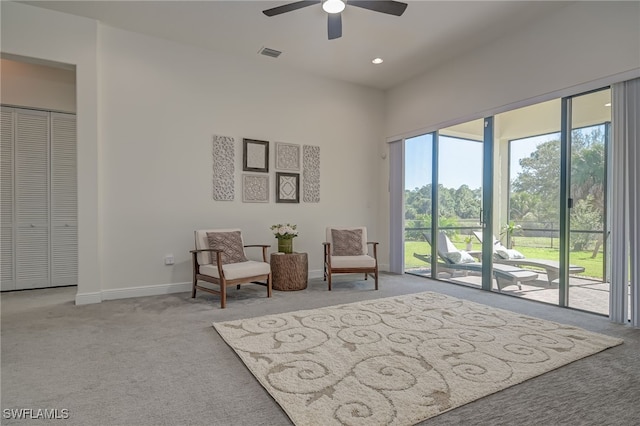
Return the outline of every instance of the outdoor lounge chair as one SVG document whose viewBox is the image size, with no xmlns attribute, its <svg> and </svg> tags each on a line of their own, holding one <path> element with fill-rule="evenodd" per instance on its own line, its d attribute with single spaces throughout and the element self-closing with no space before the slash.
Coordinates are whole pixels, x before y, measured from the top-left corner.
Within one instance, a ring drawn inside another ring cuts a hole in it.
<svg viewBox="0 0 640 426">
<path fill-rule="evenodd" d="M 451 253 L 458 252 L 475 255 L 481 252 L 467 252 L 458 250 L 445 233 L 440 230 L 437 247 L 439 258 L 442 260 L 437 263 L 440 271 L 452 273 L 458 271 L 482 273 L 482 263 L 476 261 L 455 263 L 451 258 Z M 499 291 L 510 285 L 517 285 L 521 290 L 521 282 L 535 281 L 538 277 L 537 273 L 511 265 L 501 264 L 493 264 L 493 272 Z M 414 253 L 414 257 L 427 261 L 428 256 L 416 253 Z M 428 233 L 423 233 L 425 240 L 431 244 L 431 239 Z"/>
<path fill-rule="evenodd" d="M 551 286 L 554 280 L 559 279 L 560 265 L 559 261 L 544 259 L 517 258 L 505 258 L 496 251 L 498 251 L 497 247 L 501 246 L 500 241 L 493 236 L 494 250 L 494 261 L 495 263 L 519 266 L 530 266 L 545 269 L 548 282 Z M 584 267 L 577 265 L 569 265 L 569 273 L 574 274 L 581 273 L 585 271 Z M 482 233 L 477 231 L 472 231 L 478 240 L 482 243 Z"/>
</svg>

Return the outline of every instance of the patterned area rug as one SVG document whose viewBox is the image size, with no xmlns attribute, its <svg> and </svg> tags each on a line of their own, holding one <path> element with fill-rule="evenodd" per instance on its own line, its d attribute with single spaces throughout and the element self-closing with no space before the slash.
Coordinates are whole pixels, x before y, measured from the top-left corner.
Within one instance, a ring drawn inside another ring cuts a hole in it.
<svg viewBox="0 0 640 426">
<path fill-rule="evenodd" d="M 573 327 L 513 313 L 431 292 L 415 294 L 213 324 L 216 330 L 244 362 L 249 369 L 297 425 L 411 425 L 610 347 L 621 344 L 622 340 Z"/>
</svg>

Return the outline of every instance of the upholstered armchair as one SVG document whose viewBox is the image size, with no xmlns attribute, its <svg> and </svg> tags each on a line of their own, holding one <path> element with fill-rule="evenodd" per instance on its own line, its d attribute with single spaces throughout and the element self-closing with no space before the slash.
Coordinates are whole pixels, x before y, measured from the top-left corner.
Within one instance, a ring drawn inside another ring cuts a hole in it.
<svg viewBox="0 0 640 426">
<path fill-rule="evenodd" d="M 371 242 L 367 241 L 367 231 L 366 227 L 350 227 L 346 228 L 330 227 L 326 227 L 326 242 L 323 243 L 324 249 L 324 280 L 328 282 L 328 290 L 331 291 L 332 285 L 332 275 L 346 273 L 364 273 L 365 281 L 370 273 L 375 281 L 375 290 L 378 290 L 378 272 L 377 249 L 378 242 Z M 369 246 L 371 246 L 371 253 L 369 253 Z"/>
<path fill-rule="evenodd" d="M 263 285 L 267 286 L 267 297 L 272 297 L 272 278 L 270 265 L 267 261 L 266 252 L 269 245 L 244 245 L 240 229 L 210 229 L 208 230 L 195 230 L 195 250 L 191 250 L 193 262 L 193 279 L 192 298 L 196 297 L 196 289 L 220 295 L 221 308 L 226 308 L 226 286 L 236 285 L 239 290 L 242 284 L 250 283 Z M 262 248 L 262 261 L 249 260 L 246 256 L 245 249 L 249 247 Z M 203 281 L 220 286 L 218 291 L 198 284 L 198 281 Z"/>
</svg>

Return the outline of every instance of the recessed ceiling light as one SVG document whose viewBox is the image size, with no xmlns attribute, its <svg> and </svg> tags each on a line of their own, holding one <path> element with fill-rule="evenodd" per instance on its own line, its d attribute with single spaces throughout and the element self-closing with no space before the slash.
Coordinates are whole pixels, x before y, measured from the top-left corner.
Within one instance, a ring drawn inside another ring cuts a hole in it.
<svg viewBox="0 0 640 426">
<path fill-rule="evenodd" d="M 603 106 L 607 107 L 611 107 L 611 103 L 607 103 Z"/>
<path fill-rule="evenodd" d="M 372 63 L 375 64 L 379 64 L 383 63 L 383 59 L 381 58 L 376 58 L 372 60 Z"/>
</svg>

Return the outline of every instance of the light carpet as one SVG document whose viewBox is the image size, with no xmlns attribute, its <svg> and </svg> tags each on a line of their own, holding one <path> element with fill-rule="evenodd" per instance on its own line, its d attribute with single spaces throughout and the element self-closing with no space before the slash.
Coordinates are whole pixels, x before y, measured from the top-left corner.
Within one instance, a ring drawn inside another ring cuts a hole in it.
<svg viewBox="0 0 640 426">
<path fill-rule="evenodd" d="M 573 327 L 506 311 L 432 292 L 415 294 L 233 321 L 213 323 L 214 327 L 296 425 L 411 425 L 623 342 L 619 339 Z"/>
</svg>

